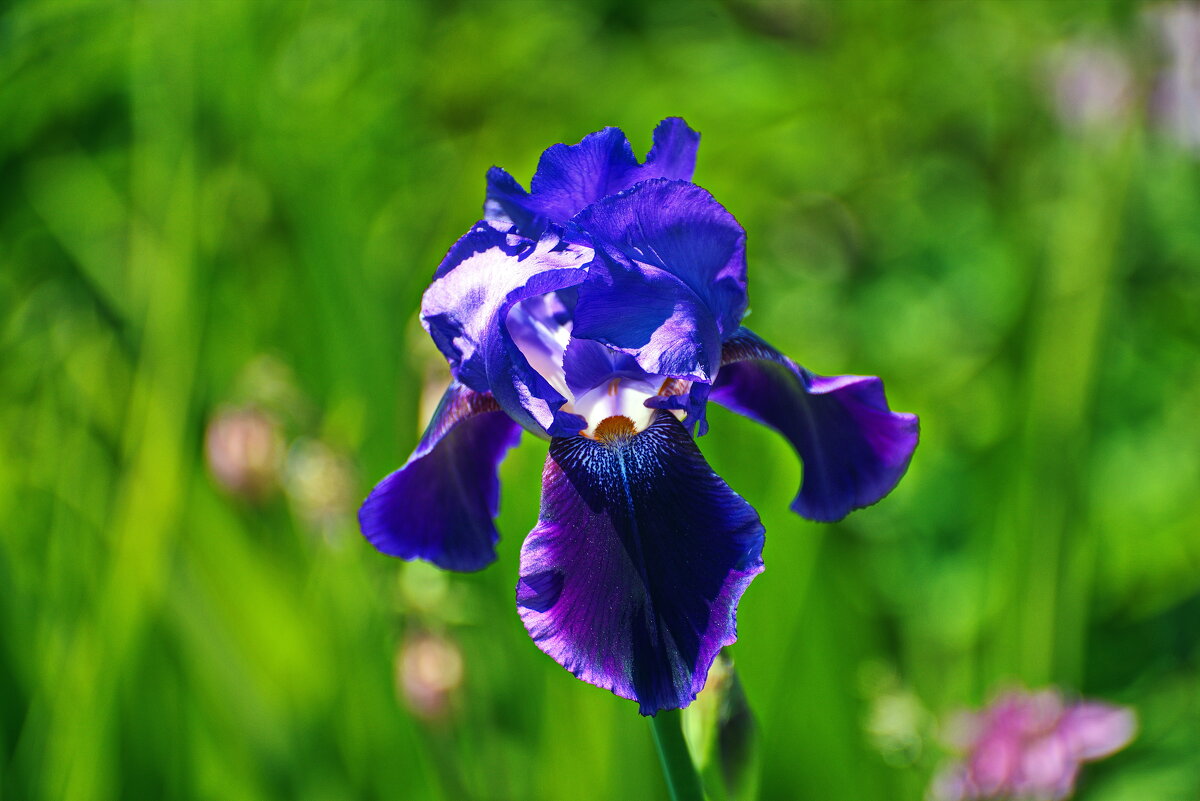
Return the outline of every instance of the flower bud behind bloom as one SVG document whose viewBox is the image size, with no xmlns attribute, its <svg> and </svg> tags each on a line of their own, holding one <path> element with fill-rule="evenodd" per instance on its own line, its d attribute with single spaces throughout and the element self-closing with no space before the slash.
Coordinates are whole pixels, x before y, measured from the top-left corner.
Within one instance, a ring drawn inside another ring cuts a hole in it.
<svg viewBox="0 0 1200 801">
<path fill-rule="evenodd" d="M 757 725 L 731 659 L 723 650 L 715 660 L 709 672 L 705 686 L 693 704 L 684 711 L 683 724 L 693 761 L 703 771 L 717 773 L 727 795 L 731 798 L 753 798 L 756 790 L 758 739 Z"/>
<path fill-rule="evenodd" d="M 413 714 L 425 720 L 441 719 L 447 714 L 454 694 L 461 684 L 464 670 L 462 654 L 456 642 L 447 636 L 430 632 L 417 632 L 406 636 L 398 649 L 396 661 L 396 682 L 397 694 Z"/>
<path fill-rule="evenodd" d="M 277 486 L 283 461 L 284 442 L 279 425 L 272 416 L 252 406 L 220 408 L 210 420 L 205 435 L 205 454 L 209 471 L 218 485 L 230 494 L 252 502 L 262 501 Z"/>
</svg>

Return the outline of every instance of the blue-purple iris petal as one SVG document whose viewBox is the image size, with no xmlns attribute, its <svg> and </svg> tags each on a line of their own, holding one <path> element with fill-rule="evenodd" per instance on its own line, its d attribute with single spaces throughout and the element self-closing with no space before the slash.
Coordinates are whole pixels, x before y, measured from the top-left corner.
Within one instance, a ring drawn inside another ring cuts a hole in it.
<svg viewBox="0 0 1200 801">
<path fill-rule="evenodd" d="M 578 396 L 610 380 L 624 378 L 642 380 L 650 378 L 632 356 L 620 351 L 616 351 L 593 340 L 573 337 L 565 350 L 563 362 L 565 378 L 569 388 Z"/>
<path fill-rule="evenodd" d="M 644 402 L 647 407 L 668 410 L 681 410 L 687 413 L 683 423 L 694 436 L 703 436 L 707 434 L 709 428 L 706 416 L 707 401 L 711 390 L 711 385 L 703 383 L 693 383 L 686 393 L 674 395 L 660 395 L 649 398 Z"/>
<path fill-rule="evenodd" d="M 517 444 L 522 430 L 491 397 L 455 383 L 447 390 L 416 450 L 403 467 L 386 477 L 372 491 L 359 510 L 360 530 L 381 553 L 406 559 L 424 559 L 446 569 L 465 571 L 479 570 L 494 561 L 498 535 L 493 520 L 499 509 L 498 465 L 508 450 Z"/>
<path fill-rule="evenodd" d="M 871 505 L 887 495 L 906 472 L 920 434 L 917 416 L 890 411 L 880 378 L 868 376 L 819 376 L 797 365 L 744 327 L 725 343 L 723 362 L 711 392 L 711 399 L 779 431 L 790 441 L 803 462 L 803 477 L 800 490 L 790 508 L 807 519 L 828 522 L 839 520 L 854 509 Z"/>
<path fill-rule="evenodd" d="M 640 181 L 657 178 L 690 181 L 694 168 L 700 135 L 679 118 L 667 118 L 660 122 L 653 133 L 653 145 L 643 164 L 639 164 L 625 135 L 619 128 L 611 127 L 590 134 L 576 145 L 557 144 L 543 152 L 528 193 L 505 171 L 494 166 L 487 174 L 486 219 L 513 223 L 526 236 L 539 237 L 548 223 L 563 224 L 587 206 L 605 197 L 630 188 Z"/>
<path fill-rule="evenodd" d="M 451 246 L 434 272 L 434 281 L 443 277 L 473 256 L 493 249 L 499 251 L 503 256 L 517 258 L 533 249 L 537 240 L 522 236 L 511 231 L 511 225 L 498 222 L 481 221 L 477 223 Z"/>
<path fill-rule="evenodd" d="M 577 300 L 577 286 L 572 286 L 556 291 L 552 294 L 524 301 L 523 305 L 529 313 L 547 327 L 562 327 L 571 323 L 574 315 L 574 310 Z"/>
<path fill-rule="evenodd" d="M 622 131 L 614 126 L 585 136 L 577 145 L 555 144 L 543 152 L 531 184 L 531 206 L 539 213 L 556 222 L 565 222 L 586 206 L 601 198 L 627 187 L 629 175 L 638 166 L 630 144 Z"/>
<path fill-rule="evenodd" d="M 605 443 L 581 437 L 553 439 L 544 473 L 540 520 L 523 545 L 517 599 L 522 620 L 537 646 L 578 677 L 638 703 L 642 715 L 689 704 L 702 687 L 717 650 L 736 641 L 736 605 L 749 583 L 762 569 L 763 528 L 755 511 L 711 470 L 680 422 L 660 411 L 651 426 L 639 434 Z"/>
<path fill-rule="evenodd" d="M 510 335 L 505 322 L 511 306 L 526 299 L 574 286 L 584 279 L 592 251 L 584 246 L 565 244 L 553 229 L 535 243 L 494 224 L 481 222 L 451 248 L 422 300 L 422 322 L 446 358 L 456 379 L 476 392 L 491 392 L 506 412 L 531 431 L 543 432 L 552 426 L 556 413 L 566 399 L 529 365 Z"/>
<path fill-rule="evenodd" d="M 708 382 L 720 365 L 721 337 L 716 321 L 703 300 L 683 282 L 666 270 L 653 266 L 597 254 L 586 280 L 579 286 L 573 332 L 573 336 L 597 341 L 634 356 L 642 369 L 651 374 L 690 378 Z"/>
<path fill-rule="evenodd" d="M 498 167 L 494 166 L 487 171 L 487 190 L 484 208 L 485 220 L 512 224 L 523 234 L 530 237 L 540 237 L 545 228 L 546 221 L 531 208 L 529 195 L 510 174 Z"/>
<path fill-rule="evenodd" d="M 587 419 L 579 415 L 559 409 L 555 412 L 551 424 L 546 427 L 546 433 L 551 437 L 568 437 L 577 435 L 588 427 Z"/>
<path fill-rule="evenodd" d="M 671 117 L 661 121 L 653 132 L 653 145 L 646 158 L 645 163 L 638 169 L 635 177 L 637 181 L 659 178 L 690 181 L 693 176 L 700 137 L 699 133 L 690 128 L 681 118 Z"/>
<path fill-rule="evenodd" d="M 702 299 L 717 321 L 722 337 L 733 334 L 747 309 L 745 246 L 745 233 L 734 217 L 705 190 L 688 182 L 657 179 L 643 182 L 628 191 L 603 199 L 580 212 L 572 222 L 609 253 L 665 270 L 680 280 Z"/>
</svg>

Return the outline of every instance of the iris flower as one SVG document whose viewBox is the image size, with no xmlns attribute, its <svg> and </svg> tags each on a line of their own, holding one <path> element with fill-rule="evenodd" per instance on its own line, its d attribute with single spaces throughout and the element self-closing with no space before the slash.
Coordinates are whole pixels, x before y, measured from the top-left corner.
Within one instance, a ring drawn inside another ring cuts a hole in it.
<svg viewBox="0 0 1200 801">
<path fill-rule="evenodd" d="M 745 231 L 707 191 L 691 182 L 699 135 L 678 118 L 660 122 L 644 162 L 639 163 L 622 131 L 608 127 L 571 146 L 555 145 L 544 151 L 528 192 L 499 167 L 489 170 L 485 217 L 450 248 L 423 297 L 420 320 L 448 362 L 453 380 L 411 458 L 374 488 L 358 515 L 364 535 L 381 553 L 461 571 L 480 570 L 496 558 L 499 464 L 524 430 L 549 441 L 539 519 L 522 546 L 516 596 L 520 617 L 537 646 L 580 679 L 637 702 L 643 715 L 686 706 L 695 698 L 719 649 L 736 641 L 735 606 L 752 579 L 762 571 L 763 527 L 756 511 L 708 466 L 693 437 L 706 433 L 705 408 L 710 399 L 775 429 L 790 441 L 803 463 L 803 479 L 791 509 L 811 520 L 834 521 L 887 495 L 906 471 L 919 434 L 916 416 L 890 411 L 878 377 L 817 375 L 799 366 L 740 324 L 747 309 Z"/>
</svg>

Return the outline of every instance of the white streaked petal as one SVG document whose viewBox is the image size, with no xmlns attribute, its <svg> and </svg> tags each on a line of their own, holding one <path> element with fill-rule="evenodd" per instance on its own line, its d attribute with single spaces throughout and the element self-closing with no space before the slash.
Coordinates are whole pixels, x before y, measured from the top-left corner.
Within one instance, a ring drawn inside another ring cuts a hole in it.
<svg viewBox="0 0 1200 801">
<path fill-rule="evenodd" d="M 573 397 L 567 385 L 563 365 L 563 356 L 571 334 L 572 322 L 566 315 L 566 309 L 555 293 L 548 293 L 515 305 L 510 309 L 506 322 L 507 328 L 515 343 L 532 368 L 540 374 L 561 394 L 568 399 Z"/>
</svg>

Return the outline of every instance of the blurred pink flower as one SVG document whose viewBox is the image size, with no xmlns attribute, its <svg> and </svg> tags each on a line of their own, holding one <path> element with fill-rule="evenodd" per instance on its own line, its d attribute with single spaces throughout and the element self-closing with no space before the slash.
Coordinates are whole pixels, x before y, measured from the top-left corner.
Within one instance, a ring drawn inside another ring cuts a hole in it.
<svg viewBox="0 0 1200 801">
<path fill-rule="evenodd" d="M 430 632 L 418 632 L 405 638 L 398 651 L 396 661 L 396 680 L 398 693 L 410 710 L 417 716 L 427 720 L 433 720 L 443 717 L 449 709 L 452 696 L 462 682 L 464 665 L 461 651 L 456 642 L 448 636 Z"/>
<path fill-rule="evenodd" d="M 210 420 L 205 434 L 205 450 L 208 467 L 217 484 L 230 494 L 252 501 L 262 500 L 277 484 L 283 457 L 283 438 L 277 421 L 269 414 L 253 406 L 220 408 Z"/>
<path fill-rule="evenodd" d="M 1135 735 L 1136 719 L 1132 709 L 1093 701 L 1066 702 L 1058 690 L 1049 689 L 1036 692 L 1013 690 L 1002 694 L 980 713 L 962 713 L 951 726 L 950 743 L 964 754 L 963 758 L 944 769 L 935 780 L 930 796 L 938 801 L 965 801 L 969 799 L 1022 799 L 1030 801 L 1056 801 L 1071 796 L 1081 763 L 1103 758 L 1125 747 Z"/>
</svg>

